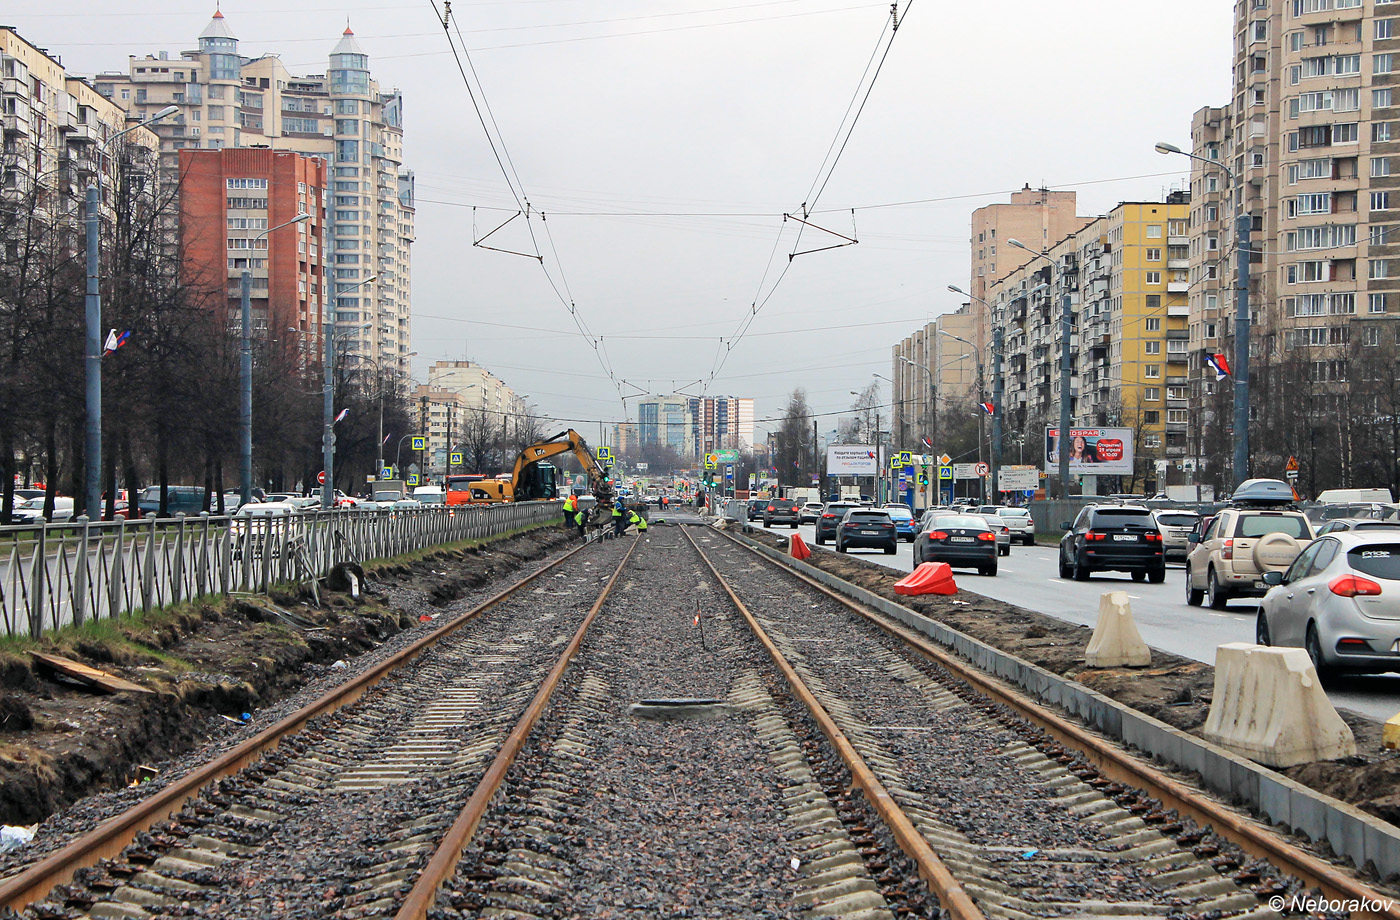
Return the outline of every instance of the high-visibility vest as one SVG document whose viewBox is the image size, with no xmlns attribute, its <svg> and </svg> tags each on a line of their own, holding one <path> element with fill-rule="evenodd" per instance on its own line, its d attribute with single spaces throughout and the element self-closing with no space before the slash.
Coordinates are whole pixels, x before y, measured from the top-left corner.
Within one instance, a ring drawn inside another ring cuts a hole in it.
<svg viewBox="0 0 1400 920">
<path fill-rule="evenodd" d="M 617 507 L 612 508 L 612 516 L 615 518 L 621 518 L 622 514 L 621 510 Z"/>
<path fill-rule="evenodd" d="M 629 524 L 640 524 L 642 520 L 638 514 L 634 511 L 631 511 L 628 518 Z"/>
<path fill-rule="evenodd" d="M 582 526 L 585 520 L 585 513 L 583 510 L 579 510 L 574 516 L 575 522 L 577 525 Z"/>
<path fill-rule="evenodd" d="M 577 499 L 574 495 L 570 495 L 565 501 L 564 508 L 566 512 L 573 513 L 578 510 L 578 506 Z"/>
<path fill-rule="evenodd" d="M 647 530 L 648 524 L 647 520 L 644 518 L 638 518 L 637 525 L 640 532 L 644 532 Z"/>
</svg>

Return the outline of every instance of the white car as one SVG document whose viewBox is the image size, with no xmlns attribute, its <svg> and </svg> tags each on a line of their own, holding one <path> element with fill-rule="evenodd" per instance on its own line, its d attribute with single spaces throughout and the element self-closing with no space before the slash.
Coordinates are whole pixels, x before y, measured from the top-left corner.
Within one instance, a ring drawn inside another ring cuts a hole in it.
<svg viewBox="0 0 1400 920">
<path fill-rule="evenodd" d="M 27 499 L 22 502 L 16 501 L 12 513 L 12 521 L 16 524 L 36 525 L 46 523 L 43 516 L 45 497 L 41 495 L 37 497 Z M 72 520 L 74 509 L 74 498 L 55 495 L 53 513 L 48 523 L 67 523 Z"/>
<path fill-rule="evenodd" d="M 1035 544 L 1035 523 L 1028 509 L 1003 506 L 997 508 L 996 512 L 1006 524 L 1010 530 L 1012 542 L 1019 541 L 1028 547 Z"/>
<path fill-rule="evenodd" d="M 820 518 L 824 505 L 820 502 L 806 502 L 800 509 L 799 514 L 801 523 L 814 523 Z"/>
</svg>

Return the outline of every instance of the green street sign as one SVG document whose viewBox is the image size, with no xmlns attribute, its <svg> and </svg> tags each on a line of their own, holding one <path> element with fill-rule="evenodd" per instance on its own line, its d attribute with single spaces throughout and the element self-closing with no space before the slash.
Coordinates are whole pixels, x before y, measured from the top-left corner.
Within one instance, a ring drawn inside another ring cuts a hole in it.
<svg viewBox="0 0 1400 920">
<path fill-rule="evenodd" d="M 733 449 L 725 449 L 717 451 L 719 462 L 726 464 L 732 464 L 737 462 L 738 458 L 738 451 Z"/>
<path fill-rule="evenodd" d="M 422 451 L 426 450 L 426 437 L 422 436 L 413 436 L 411 443 L 411 449 L 415 451 Z"/>
</svg>

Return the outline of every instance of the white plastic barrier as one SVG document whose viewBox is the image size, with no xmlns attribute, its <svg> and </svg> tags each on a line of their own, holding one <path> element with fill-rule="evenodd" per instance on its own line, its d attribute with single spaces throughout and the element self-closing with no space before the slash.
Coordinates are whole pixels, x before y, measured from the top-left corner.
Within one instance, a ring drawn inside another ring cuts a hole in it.
<svg viewBox="0 0 1400 920">
<path fill-rule="evenodd" d="M 1086 650 L 1086 665 L 1093 668 L 1132 667 L 1145 667 L 1151 664 L 1151 651 L 1141 637 L 1133 618 L 1129 597 L 1125 591 L 1114 591 L 1101 594 L 1098 621 L 1092 638 Z"/>
<path fill-rule="evenodd" d="M 1324 693 L 1308 654 L 1301 649 L 1258 646 L 1245 643 L 1232 643 L 1218 646 L 1215 668 L 1214 696 L 1203 734 L 1206 740 L 1265 765 L 1277 768 L 1356 755 L 1355 738 Z"/>
</svg>

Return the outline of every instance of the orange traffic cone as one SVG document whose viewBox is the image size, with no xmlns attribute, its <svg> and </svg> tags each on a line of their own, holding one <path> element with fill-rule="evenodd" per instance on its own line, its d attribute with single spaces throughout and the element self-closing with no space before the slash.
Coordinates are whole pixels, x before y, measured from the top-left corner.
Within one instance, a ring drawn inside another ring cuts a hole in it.
<svg viewBox="0 0 1400 920">
<path fill-rule="evenodd" d="M 801 560 L 807 559 L 811 554 L 811 550 L 805 543 L 799 534 L 794 533 L 790 537 L 790 553 L 792 557 Z"/>
</svg>

